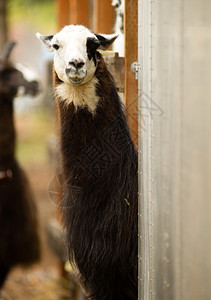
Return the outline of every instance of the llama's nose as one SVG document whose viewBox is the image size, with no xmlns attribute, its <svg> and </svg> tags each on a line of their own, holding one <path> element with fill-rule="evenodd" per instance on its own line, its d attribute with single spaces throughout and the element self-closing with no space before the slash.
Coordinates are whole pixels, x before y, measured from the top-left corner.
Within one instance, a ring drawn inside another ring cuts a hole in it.
<svg viewBox="0 0 211 300">
<path fill-rule="evenodd" d="M 73 60 L 69 62 L 69 65 L 74 67 L 75 69 L 79 69 L 83 67 L 85 63 L 81 60 Z"/>
</svg>

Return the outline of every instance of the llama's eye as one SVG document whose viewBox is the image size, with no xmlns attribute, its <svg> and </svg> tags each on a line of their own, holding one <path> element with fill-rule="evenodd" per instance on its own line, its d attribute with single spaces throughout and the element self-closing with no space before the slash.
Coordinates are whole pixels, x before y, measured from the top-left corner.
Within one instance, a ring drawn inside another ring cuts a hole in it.
<svg viewBox="0 0 211 300">
<path fill-rule="evenodd" d="M 55 44 L 53 44 L 52 47 L 56 50 L 60 49 L 59 48 L 59 45 Z"/>
</svg>

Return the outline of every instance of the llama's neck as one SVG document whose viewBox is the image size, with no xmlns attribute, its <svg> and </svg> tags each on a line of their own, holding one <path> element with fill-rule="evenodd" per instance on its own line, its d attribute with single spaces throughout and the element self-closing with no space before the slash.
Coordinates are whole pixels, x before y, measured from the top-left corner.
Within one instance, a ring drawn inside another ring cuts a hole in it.
<svg viewBox="0 0 211 300">
<path fill-rule="evenodd" d="M 95 73 L 94 77 L 89 81 L 84 84 L 78 85 L 73 85 L 60 81 L 54 69 L 54 83 L 55 95 L 58 102 L 63 102 L 68 108 L 72 103 L 76 111 L 80 108 L 86 108 L 94 117 L 99 103 L 106 103 L 106 110 L 111 112 L 117 110 L 113 106 L 114 104 L 113 97 L 116 97 L 117 93 L 114 81 L 110 73 L 107 68 L 102 56 L 98 52 L 98 66 Z"/>
<path fill-rule="evenodd" d="M 11 167 L 14 161 L 15 143 L 15 132 L 13 114 L 13 105 L 12 101 L 8 101 L 8 99 L 2 99 L 2 96 L 0 99 L 0 170 L 2 169 L 9 168 Z"/>
<path fill-rule="evenodd" d="M 122 121 L 124 118 L 124 112 L 122 108 L 122 104 L 118 96 L 113 79 L 106 67 L 102 58 L 95 73 L 96 86 L 94 92 L 97 97 L 98 101 L 95 108 L 95 113 L 93 114 L 85 108 L 76 110 L 72 101 L 68 106 L 56 92 L 56 98 L 60 130 L 60 135 L 61 155 L 64 172 L 69 178 L 72 167 L 76 162 L 76 157 L 82 153 L 90 150 L 95 152 L 95 147 L 93 146 L 97 140 L 101 140 L 102 134 L 108 128 L 112 125 L 114 121 L 121 117 Z M 61 83 L 54 73 L 54 87 L 58 90 L 58 86 L 63 84 Z"/>
<path fill-rule="evenodd" d="M 97 78 L 94 76 L 91 80 L 84 84 L 78 85 L 74 85 L 67 83 L 63 82 L 56 86 L 55 90 L 56 94 L 56 96 L 60 98 L 60 100 L 64 101 L 66 105 L 70 105 L 72 102 L 76 110 L 79 108 L 87 108 L 89 112 L 93 114 L 95 113 L 97 105 L 99 101 L 99 98 L 96 93 L 96 86 L 98 82 Z"/>
</svg>

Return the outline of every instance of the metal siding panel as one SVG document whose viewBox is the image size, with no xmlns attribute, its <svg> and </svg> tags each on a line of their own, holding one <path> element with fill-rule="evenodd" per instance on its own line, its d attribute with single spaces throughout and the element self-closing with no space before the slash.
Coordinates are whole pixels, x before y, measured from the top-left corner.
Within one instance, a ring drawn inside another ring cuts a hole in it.
<svg viewBox="0 0 211 300">
<path fill-rule="evenodd" d="M 151 102 L 147 100 L 151 98 L 151 75 L 150 71 L 151 61 L 151 39 L 147 38 L 150 36 L 151 28 L 150 29 L 151 18 L 150 10 L 151 8 L 150 2 L 146 1 L 139 1 L 139 20 L 140 24 L 139 29 L 139 61 L 140 65 L 139 74 L 139 79 L 141 75 L 139 82 L 139 138 L 139 197 L 141 201 L 139 201 L 139 226 L 140 230 L 139 241 L 139 246 L 140 252 L 139 259 L 139 299 L 143 299 L 147 300 L 151 299 L 152 293 L 152 271 L 151 267 L 152 259 L 152 236 L 150 233 L 152 230 L 152 224 L 150 223 L 151 205 L 151 149 L 151 125 L 152 125 L 150 112 Z"/>
<path fill-rule="evenodd" d="M 183 262 L 182 267 L 183 279 L 181 282 L 182 292 L 182 298 L 189 300 L 201 299 L 206 300 L 210 299 L 211 290 L 210 286 L 211 278 L 211 234 L 210 230 L 211 226 L 211 183 L 211 128 L 210 123 L 211 101 L 211 86 L 210 82 L 211 78 L 211 20 L 210 16 L 211 8 L 211 2 L 206 0 L 200 1 L 195 1 L 186 0 L 184 6 L 184 57 L 183 62 L 184 66 L 183 113 L 182 159 L 183 158 L 182 178 L 184 183 L 183 186 L 182 201 L 183 205 L 182 216 L 183 225 L 182 238 L 183 249 L 182 254 Z"/>
<path fill-rule="evenodd" d="M 211 20 L 209 14 L 211 10 L 211 2 L 207 0 L 164 1 L 160 2 L 139 0 L 139 96 L 139 218 L 139 299 L 180 300 L 210 300 L 211 260 L 211 236 L 208 228 L 211 228 L 210 204 L 211 186 L 209 182 L 211 178 L 211 134 L 209 118 L 211 107 L 210 97 L 211 93 L 210 79 L 211 75 Z"/>
</svg>

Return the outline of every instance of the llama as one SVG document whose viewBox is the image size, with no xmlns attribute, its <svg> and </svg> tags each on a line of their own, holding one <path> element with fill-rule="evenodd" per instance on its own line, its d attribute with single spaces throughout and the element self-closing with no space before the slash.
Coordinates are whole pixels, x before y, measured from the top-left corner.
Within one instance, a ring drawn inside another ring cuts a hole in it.
<svg viewBox="0 0 211 300">
<path fill-rule="evenodd" d="M 1 289 L 12 267 L 18 264 L 27 265 L 39 259 L 40 253 L 40 243 L 37 228 L 37 216 L 36 208 L 29 185 L 28 181 L 23 171 L 20 167 L 15 157 L 15 130 L 13 116 L 13 102 L 14 98 L 17 94 L 20 87 L 24 88 L 25 92 L 34 96 L 38 91 L 38 83 L 35 81 L 30 82 L 26 80 L 21 72 L 8 60 L 14 44 L 7 44 L 3 52 L 4 52 L 0 60 L 0 289 Z"/>
<path fill-rule="evenodd" d="M 76 268 L 79 274 L 79 279 L 89 299 L 104 300 L 134 300 L 138 298 L 137 286 L 137 152 L 131 138 L 123 105 L 118 95 L 114 80 L 108 70 L 98 49 L 106 50 L 118 36 L 95 34 L 80 25 L 68 25 L 54 35 L 45 36 L 37 33 L 37 37 L 42 41 L 49 51 L 55 51 L 54 58 L 54 87 L 60 126 L 60 136 L 61 156 L 64 184 L 63 190 L 62 211 L 64 215 L 64 226 L 66 230 L 70 260 Z"/>
</svg>

